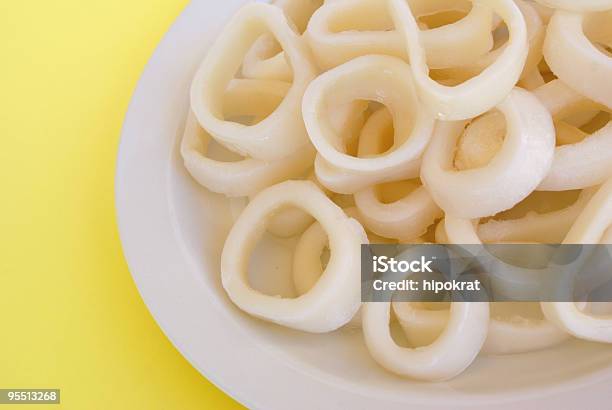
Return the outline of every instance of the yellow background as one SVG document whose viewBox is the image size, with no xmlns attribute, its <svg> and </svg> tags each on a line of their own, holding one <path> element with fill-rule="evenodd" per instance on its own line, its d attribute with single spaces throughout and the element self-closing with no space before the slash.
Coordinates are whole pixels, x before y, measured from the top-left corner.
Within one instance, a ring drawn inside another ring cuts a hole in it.
<svg viewBox="0 0 612 410">
<path fill-rule="evenodd" d="M 121 125 L 135 85 L 157 43 L 189 1 L 185 0 L 0 0 L 0 388 L 61 388 L 62 409 L 159 409 L 236 408 L 240 407 L 197 373 L 167 340 L 146 309 L 134 285 L 121 252 L 115 218 L 113 178 Z"/>
</svg>

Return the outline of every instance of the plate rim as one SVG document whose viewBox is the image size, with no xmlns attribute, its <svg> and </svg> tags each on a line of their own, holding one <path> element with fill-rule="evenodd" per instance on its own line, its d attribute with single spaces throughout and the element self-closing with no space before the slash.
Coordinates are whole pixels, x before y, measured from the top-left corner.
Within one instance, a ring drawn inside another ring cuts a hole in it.
<svg viewBox="0 0 612 410">
<path fill-rule="evenodd" d="M 238 377 L 218 360 L 217 354 L 204 353 L 203 357 L 195 357 L 193 349 L 194 341 L 187 340 L 185 323 L 172 320 L 179 307 L 183 313 L 188 311 L 187 306 L 169 307 L 169 302 L 191 298 L 202 298 L 200 292 L 202 284 L 181 287 L 179 295 L 170 285 L 176 285 L 175 280 L 194 280 L 193 275 L 173 276 L 158 272 L 157 277 L 150 276 L 149 272 L 157 267 L 181 265 L 185 272 L 193 270 L 171 222 L 173 207 L 163 194 L 167 192 L 167 169 L 157 169 L 165 184 L 151 184 L 144 172 L 132 166 L 132 160 L 142 153 L 134 138 L 139 137 L 138 143 L 148 143 L 139 117 L 148 114 L 147 99 L 162 92 L 175 104 L 187 105 L 188 101 L 181 101 L 178 90 L 165 89 L 159 82 L 158 71 L 173 72 L 166 56 L 176 51 L 174 45 L 178 40 L 193 34 L 193 20 L 202 15 L 204 9 L 211 6 L 206 0 L 193 0 L 183 11 L 160 42 L 146 65 L 132 96 L 122 128 L 117 157 L 114 186 L 116 219 L 122 250 L 131 275 L 141 297 L 157 324 L 176 349 L 205 377 L 228 395 L 249 408 L 281 408 L 295 404 L 295 382 L 299 382 L 303 391 L 312 393 L 301 402 L 299 408 L 310 408 L 332 403 L 342 406 L 350 405 L 354 408 L 369 408 L 372 404 L 381 405 L 383 401 L 364 395 L 357 395 L 341 386 L 308 379 L 299 369 L 291 368 L 285 363 L 274 363 L 275 356 L 265 350 L 252 346 L 241 352 L 233 351 L 232 356 L 250 360 L 249 365 L 257 365 L 266 370 L 274 388 L 248 384 L 256 381 L 260 374 L 244 374 L 254 372 L 252 366 L 246 366 Z M 147 238 L 155 241 L 158 249 L 170 245 L 174 256 L 170 261 L 160 253 L 141 249 L 142 230 L 152 222 L 162 223 L 156 230 L 160 238 Z M 133 201 L 142 193 L 150 199 L 162 194 L 159 202 L 154 202 L 146 211 L 168 216 L 167 221 L 146 217 Z M 610 379 L 607 375 L 604 381 L 590 378 L 582 383 L 574 383 L 571 390 L 584 390 L 584 394 L 594 394 L 593 387 Z M 216 23 L 219 27 L 244 0 L 224 0 L 224 18 Z M 422 408 L 439 408 L 450 403 L 445 400 L 425 402 L 416 398 L 412 403 Z M 167 152 L 156 152 L 145 144 L 146 152 L 158 161 L 169 161 L 172 149 Z M 562 406 L 567 403 L 567 397 L 555 400 L 550 397 L 541 397 L 526 404 L 529 408 L 543 398 L 547 405 L 553 404 L 551 400 Z M 455 403 L 467 406 L 488 405 L 495 399 L 481 399 L 471 403 Z M 406 402 L 385 401 L 389 408 L 405 407 Z M 206 318 L 209 322 L 223 324 L 223 319 L 209 314 Z M 240 389 L 234 385 L 242 380 L 243 384 L 246 375 L 246 388 Z M 211 32 L 217 32 L 217 28 L 211 25 L 207 29 Z M 208 349 L 199 349 L 199 354 L 210 351 L 211 344 Z M 164 188 L 155 192 L 154 185 L 160 185 Z M 273 368 L 283 374 L 270 374 Z M 154 261 L 142 259 L 148 257 L 158 258 Z M 213 38 L 206 38 L 203 43 L 211 42 Z M 253 348 L 259 355 L 254 359 Z M 197 66 L 199 58 L 193 57 Z M 220 327 L 227 333 L 231 330 Z M 521 402 L 512 400 L 509 404 Z M 188 302 L 190 307 L 195 304 Z"/>
</svg>

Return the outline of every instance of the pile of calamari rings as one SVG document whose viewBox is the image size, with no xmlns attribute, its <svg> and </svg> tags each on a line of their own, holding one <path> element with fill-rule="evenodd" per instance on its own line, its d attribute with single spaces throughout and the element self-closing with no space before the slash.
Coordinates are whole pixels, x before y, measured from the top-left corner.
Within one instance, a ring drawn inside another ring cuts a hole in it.
<svg viewBox="0 0 612 410">
<path fill-rule="evenodd" d="M 430 381 L 447 380 L 463 372 L 479 354 L 510 354 L 548 348 L 571 337 L 612 344 L 612 316 L 604 308 L 573 302 L 513 303 L 459 302 L 430 304 L 414 302 L 360 303 L 360 244 L 371 243 L 589 243 L 612 243 L 612 0 L 277 0 L 271 4 L 255 2 L 244 5 L 228 22 L 199 67 L 191 87 L 191 103 L 181 147 L 184 165 L 196 181 L 209 190 L 228 197 L 235 218 L 221 257 L 221 282 L 231 301 L 243 311 L 262 320 L 305 332 L 326 333 L 348 325 L 361 327 L 369 353 L 381 366 L 401 376 Z M 248 267 L 252 253 L 266 231 L 281 238 L 296 238 L 292 277 L 297 297 L 281 297 L 256 290 L 249 282 Z M 392 333 L 393 326 L 404 334 L 403 344 Z M 224 158 L 212 154 L 214 148 L 227 154 Z"/>
</svg>

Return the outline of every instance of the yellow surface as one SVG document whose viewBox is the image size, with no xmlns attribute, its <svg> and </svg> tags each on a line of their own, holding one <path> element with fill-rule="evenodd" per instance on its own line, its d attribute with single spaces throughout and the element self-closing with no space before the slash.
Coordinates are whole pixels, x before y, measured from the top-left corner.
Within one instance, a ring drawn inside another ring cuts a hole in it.
<svg viewBox="0 0 612 410">
<path fill-rule="evenodd" d="M 188 0 L 0 0 L 0 322 L 0 388 L 61 388 L 63 409 L 152 409 L 239 408 L 235 403 L 198 374 L 167 340 L 146 309 L 131 278 L 122 255 L 115 220 L 113 179 L 120 129 L 132 93 L 140 75 L 156 45 Z M 18 406 L 22 409 L 59 408 L 55 406 Z"/>
</svg>

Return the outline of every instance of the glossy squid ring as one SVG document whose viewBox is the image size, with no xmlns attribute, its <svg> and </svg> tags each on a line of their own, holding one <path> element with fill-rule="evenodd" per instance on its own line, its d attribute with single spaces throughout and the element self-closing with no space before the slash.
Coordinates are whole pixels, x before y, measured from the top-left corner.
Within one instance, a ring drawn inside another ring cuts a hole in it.
<svg viewBox="0 0 612 410">
<path fill-rule="evenodd" d="M 520 320 L 510 321 L 492 318 L 490 319 L 487 337 L 482 348 L 482 353 L 497 355 L 522 353 L 547 348 L 560 343 L 568 339 L 569 335 L 559 329 L 552 323 L 544 320 L 521 318 Z M 414 302 L 393 302 L 393 308 L 399 323 L 409 341 L 413 345 L 427 345 L 438 337 L 448 322 L 450 313 L 448 309 L 438 310 L 430 310 L 419 308 Z"/>
<path fill-rule="evenodd" d="M 311 59 L 308 47 L 290 27 L 282 10 L 274 6 L 261 3 L 252 3 L 241 8 L 228 24 L 207 55 L 195 76 L 191 89 L 191 106 L 199 122 L 216 140 L 230 149 L 242 155 L 268 161 L 280 159 L 294 153 L 308 144 L 308 138 L 301 115 L 301 100 L 305 89 L 318 72 Z M 222 104 L 224 94 L 229 83 L 242 64 L 244 56 L 256 39 L 268 30 L 271 32 L 285 51 L 288 62 L 293 71 L 293 82 L 279 106 L 268 116 L 259 123 L 250 126 L 227 120 L 224 115 Z"/>
<path fill-rule="evenodd" d="M 540 16 L 533 4 L 522 0 L 515 0 L 516 4 L 524 17 L 527 31 L 528 51 L 527 57 L 521 72 L 520 78 L 524 79 L 537 70 L 537 66 L 543 56 L 543 45 L 545 37 L 545 27 Z M 446 78 L 453 81 L 464 81 L 472 77 L 476 76 L 496 61 L 508 46 L 508 42 L 471 61 L 464 65 L 460 65 L 442 70 L 438 70 L 437 74 L 442 78 Z"/>
<path fill-rule="evenodd" d="M 487 352 L 494 354 L 503 354 L 523 352 L 545 348 L 559 343 L 567 339 L 567 335 L 557 327 L 547 318 L 540 320 L 519 321 L 509 322 L 491 318 L 492 325 L 490 329 L 491 333 L 487 343 Z M 478 222 L 446 215 L 444 228 L 449 242 L 457 244 L 481 244 L 475 226 Z M 518 280 L 528 285 L 524 288 L 518 290 L 519 294 L 524 295 L 524 289 L 529 289 L 529 276 L 525 277 L 521 269 L 516 269 L 515 272 L 504 272 L 511 275 L 517 272 L 523 277 Z M 514 288 L 517 282 L 514 277 L 509 277 L 505 283 Z M 498 284 L 504 285 L 503 272 L 495 272 L 499 279 Z M 504 338 L 509 335 L 517 336 L 510 339 L 517 342 L 508 345 L 508 339 Z"/>
<path fill-rule="evenodd" d="M 609 179 L 595 194 L 583 211 L 566 237 L 563 243 L 572 244 L 592 244 L 605 243 L 612 238 L 612 179 Z M 582 311 L 576 303 L 570 302 L 542 302 L 542 310 L 548 319 L 567 332 L 579 338 L 599 342 L 612 343 L 612 316 L 594 316 Z"/>
<path fill-rule="evenodd" d="M 518 6 L 511 0 L 480 0 L 478 4 L 489 7 L 505 21 L 509 31 L 509 40 L 496 61 L 475 77 L 455 86 L 446 86 L 438 83 L 429 77 L 429 69 L 423 42 L 421 38 L 416 20 L 405 0 L 390 0 L 396 27 L 400 27 L 408 50 L 410 65 L 418 92 L 425 105 L 442 120 L 463 120 L 475 117 L 489 110 L 502 101 L 510 92 L 519 79 L 528 54 L 528 45 L 526 23 Z"/>
<path fill-rule="evenodd" d="M 553 159 L 555 140 L 554 128 L 551 117 L 547 110 L 531 93 L 517 88 L 497 107 L 505 115 L 507 126 L 507 133 L 501 149 L 487 165 L 483 167 L 461 171 L 453 170 L 452 162 L 457 139 L 465 127 L 464 122 L 441 122 L 437 124 L 432 141 L 424 154 L 421 172 L 421 179 L 438 205 L 448 214 L 469 219 L 489 216 L 510 208 L 523 199 L 537 187 L 548 173 Z"/>
<path fill-rule="evenodd" d="M 557 191 L 583 188 L 601 184 L 612 175 L 612 122 L 608 120 L 607 124 L 589 136 L 579 135 L 578 140 L 579 141 L 556 147 L 554 158 L 550 171 L 537 189 Z M 610 112 L 606 107 L 597 104 L 581 96 L 559 80 L 554 80 L 534 90 L 534 93 L 547 108 L 555 119 L 563 118 L 567 113 L 577 108 L 595 108 Z M 566 132 L 581 133 L 581 130 L 566 123 L 560 123 L 566 125 L 561 129 L 557 129 L 558 133 L 565 128 Z"/>
<path fill-rule="evenodd" d="M 385 368 L 397 374 L 422 380 L 437 381 L 447 380 L 463 372 L 473 361 L 482 347 L 487 334 L 489 319 L 489 304 L 485 302 L 456 302 L 451 304 L 449 318 L 441 334 L 429 345 L 417 348 L 408 348 L 397 345 L 391 336 L 389 327 L 391 306 L 391 302 L 370 302 L 364 304 L 362 309 L 364 338 L 369 351 L 373 358 Z"/>
<path fill-rule="evenodd" d="M 192 112 L 190 112 L 185 127 L 184 135 L 181 144 L 181 152 L 186 168 L 198 183 L 214 192 L 221 193 L 231 197 L 239 197 L 252 195 L 269 186 L 285 180 L 300 177 L 310 167 L 315 156 L 315 149 L 308 145 L 292 154 L 278 160 L 264 161 L 248 157 L 238 161 L 220 161 L 212 159 L 207 156 L 208 147 L 211 139 L 210 135 L 200 126 Z M 232 80 L 227 92 L 225 105 L 233 116 L 252 115 L 256 117 L 261 117 L 275 101 L 282 98 L 287 88 L 286 83 L 254 80 Z M 244 102 L 254 93 L 265 98 L 259 98 L 258 112 L 249 103 L 246 107 Z"/>
<path fill-rule="evenodd" d="M 329 69 L 361 56 L 373 54 L 383 54 L 406 59 L 407 55 L 401 33 L 395 29 L 388 0 L 339 0 L 327 3 L 313 14 L 305 34 L 319 65 L 325 69 Z M 445 11 L 458 11 L 466 14 L 464 18 L 452 23 L 429 29 L 427 28 L 419 32 L 429 62 L 432 67 L 444 67 L 467 64 L 490 50 L 494 46 L 491 30 L 493 13 L 487 6 L 477 3 L 461 2 L 445 0 L 407 0 L 416 17 L 426 16 Z"/>
<path fill-rule="evenodd" d="M 307 181 L 288 181 L 268 188 L 259 193 L 248 205 L 240 215 L 231 230 L 225 243 L 221 259 L 221 277 L 223 286 L 231 300 L 241 309 L 253 316 L 299 330 L 316 333 L 328 332 L 337 329 L 351 320 L 360 307 L 360 244 L 368 242 L 365 232 L 359 223 L 348 216 L 324 194 L 314 183 Z M 266 229 L 266 222 L 274 212 L 286 205 L 293 205 L 310 213 L 324 228 L 329 237 L 330 259 L 319 280 L 308 292 L 294 299 L 285 299 L 263 294 L 255 290 L 249 285 L 246 271 L 250 255 L 258 240 Z"/>
<path fill-rule="evenodd" d="M 421 162 L 420 158 L 409 162 L 406 167 L 387 173 L 371 173 L 365 174 L 343 170 L 332 165 L 318 154 L 315 160 L 316 175 L 324 186 L 337 193 L 351 194 L 367 188 L 379 183 L 388 182 L 401 179 L 413 179 L 419 176 Z M 385 141 L 393 137 L 393 118 L 387 109 L 378 109 L 369 116 L 359 133 L 357 157 L 361 157 L 360 153 L 367 151 L 376 154 L 385 151 Z M 353 126 L 358 125 L 357 119 L 353 119 Z M 341 140 L 346 140 L 344 136 Z"/>
<path fill-rule="evenodd" d="M 544 55 L 547 63 L 558 78 L 575 90 L 587 97 L 612 109 L 612 57 L 596 47 L 585 34 L 585 30 L 589 30 L 592 34 L 593 40 L 598 41 L 604 47 L 612 47 L 612 10 L 588 15 L 581 13 L 561 10 L 557 10 L 549 22 L 544 48 Z M 573 3 L 580 4 L 589 2 L 578 1 Z"/>
<path fill-rule="evenodd" d="M 415 171 L 416 163 L 429 142 L 434 124 L 434 118 L 429 112 L 421 108 L 412 83 L 409 66 L 395 57 L 371 55 L 358 58 L 323 74 L 310 84 L 303 98 L 303 114 L 309 136 L 321 159 L 314 163 L 317 175 L 323 184 L 329 187 L 325 182 L 325 177 L 320 176 L 321 162 L 325 161 L 342 173 L 358 175 L 365 178 L 387 178 Z M 345 143 L 332 126 L 326 113 L 327 107 L 340 106 L 358 100 L 376 101 L 385 105 L 392 114 L 394 129 L 394 140 L 393 147 L 383 154 L 365 158 L 358 158 L 348 155 Z"/>
</svg>

